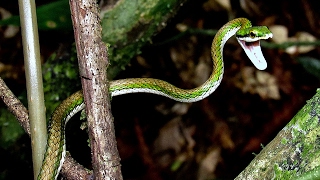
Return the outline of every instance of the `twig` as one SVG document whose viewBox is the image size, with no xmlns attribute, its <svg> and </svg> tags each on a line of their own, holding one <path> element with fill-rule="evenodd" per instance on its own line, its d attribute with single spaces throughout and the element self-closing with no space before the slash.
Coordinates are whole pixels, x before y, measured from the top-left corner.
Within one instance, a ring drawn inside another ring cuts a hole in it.
<svg viewBox="0 0 320 180">
<path fill-rule="evenodd" d="M 64 175 L 62 176 L 69 180 L 89 180 L 93 179 L 92 176 L 92 171 L 88 170 L 74 160 L 68 152 L 67 152 L 64 163 L 61 170 L 61 174 Z"/>
<path fill-rule="evenodd" d="M 154 43 L 153 46 L 158 46 L 162 45 L 175 41 L 180 38 L 187 35 L 198 35 L 213 36 L 215 35 L 217 31 L 216 30 L 206 29 L 192 28 L 188 28 L 188 29 L 168 39 L 158 43 Z M 274 49 L 284 49 L 288 48 L 292 46 L 320 46 L 320 40 L 315 40 L 317 41 L 297 41 L 287 42 L 279 43 L 281 44 L 265 41 L 261 41 L 261 46 L 265 48 Z"/>
<path fill-rule="evenodd" d="M 25 132 L 27 132 L 30 136 L 30 130 L 29 117 L 28 112 L 26 108 L 21 102 L 12 92 L 6 85 L 2 78 L 0 78 L 0 96 L 1 98 L 8 108 L 8 109 L 19 121 L 20 125 L 24 128 Z"/>
<path fill-rule="evenodd" d="M 261 42 L 261 46 L 266 47 L 264 48 L 275 49 L 284 49 L 288 48 L 292 46 L 320 46 L 320 41 L 318 40 L 316 41 L 304 41 L 288 42 L 280 43 L 280 44 L 269 42 L 263 41 Z"/>
</svg>

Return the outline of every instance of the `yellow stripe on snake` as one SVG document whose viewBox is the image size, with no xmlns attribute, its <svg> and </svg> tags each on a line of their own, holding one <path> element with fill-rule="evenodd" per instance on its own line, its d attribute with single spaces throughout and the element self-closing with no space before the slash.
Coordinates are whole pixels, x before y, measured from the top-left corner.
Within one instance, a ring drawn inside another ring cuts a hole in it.
<svg viewBox="0 0 320 180">
<path fill-rule="evenodd" d="M 266 26 L 251 26 L 251 22 L 247 19 L 243 18 L 238 18 L 230 21 L 221 28 L 219 30 L 215 36 L 212 43 L 211 50 L 213 66 L 213 71 L 208 80 L 202 85 L 193 89 L 181 89 L 165 81 L 149 78 L 134 78 L 111 81 L 110 84 L 109 91 L 112 97 L 124 94 L 133 93 L 151 93 L 165 96 L 174 100 L 182 102 L 193 102 L 201 100 L 205 98 L 215 91 L 221 82 L 224 70 L 223 57 L 223 48 L 227 40 L 235 34 L 239 43 L 249 58 L 258 70 L 263 70 L 268 66 L 261 51 L 260 44 L 260 39 L 265 39 L 272 38 L 272 34 Z M 84 99 L 81 91 L 78 91 L 62 102 L 55 110 L 52 115 L 49 127 L 47 146 L 41 170 L 37 179 L 43 180 L 48 179 L 56 179 L 64 161 L 65 153 L 65 125 L 70 118 L 76 113 L 84 109 Z"/>
</svg>

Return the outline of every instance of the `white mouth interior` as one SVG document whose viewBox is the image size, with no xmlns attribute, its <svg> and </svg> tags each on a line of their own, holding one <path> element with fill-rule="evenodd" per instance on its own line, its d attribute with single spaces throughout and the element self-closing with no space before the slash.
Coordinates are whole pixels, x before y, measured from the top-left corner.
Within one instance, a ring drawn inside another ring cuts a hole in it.
<svg viewBox="0 0 320 180">
<path fill-rule="evenodd" d="M 267 68 L 267 63 L 262 53 L 260 45 L 260 41 L 259 40 L 252 42 L 246 42 L 242 40 L 237 39 L 239 43 L 242 47 L 249 58 L 258 70 L 263 70 Z"/>
</svg>

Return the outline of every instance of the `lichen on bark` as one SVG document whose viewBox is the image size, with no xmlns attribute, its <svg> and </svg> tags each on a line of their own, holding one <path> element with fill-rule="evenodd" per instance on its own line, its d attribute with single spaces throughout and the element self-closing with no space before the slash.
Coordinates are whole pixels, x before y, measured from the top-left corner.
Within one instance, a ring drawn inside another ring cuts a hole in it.
<svg viewBox="0 0 320 180">
<path fill-rule="evenodd" d="M 319 89 L 312 99 L 308 100 L 307 103 L 277 135 L 252 161 L 235 179 L 279 179 L 283 180 L 288 179 L 294 179 L 298 177 L 304 177 L 304 174 L 318 168 L 320 164 L 320 93 Z"/>
</svg>

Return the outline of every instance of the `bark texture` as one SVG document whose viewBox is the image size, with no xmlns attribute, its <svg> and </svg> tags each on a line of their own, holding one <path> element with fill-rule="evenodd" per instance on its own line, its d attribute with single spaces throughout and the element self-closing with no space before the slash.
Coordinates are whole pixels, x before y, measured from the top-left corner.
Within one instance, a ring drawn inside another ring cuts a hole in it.
<svg viewBox="0 0 320 180">
<path fill-rule="evenodd" d="M 293 179 L 317 168 L 320 164 L 320 91 L 319 89 L 312 99 L 308 100 L 307 103 L 293 118 L 278 134 L 252 161 L 237 177 L 236 180 L 246 179 L 250 180 L 259 179 L 277 179 L 285 180 Z"/>
<path fill-rule="evenodd" d="M 101 38 L 102 32 L 102 28 L 100 24 L 99 8 L 95 0 L 86 0 L 80 1 L 74 0 L 70 0 L 71 12 L 74 30 L 80 74 L 82 83 L 82 87 L 85 101 L 89 136 L 92 155 L 92 162 L 94 178 L 98 180 L 111 179 L 122 179 L 119 154 L 117 148 L 112 114 L 111 113 L 111 108 L 107 82 L 106 69 L 108 63 L 107 54 L 107 50 L 105 45 Z"/>
</svg>

